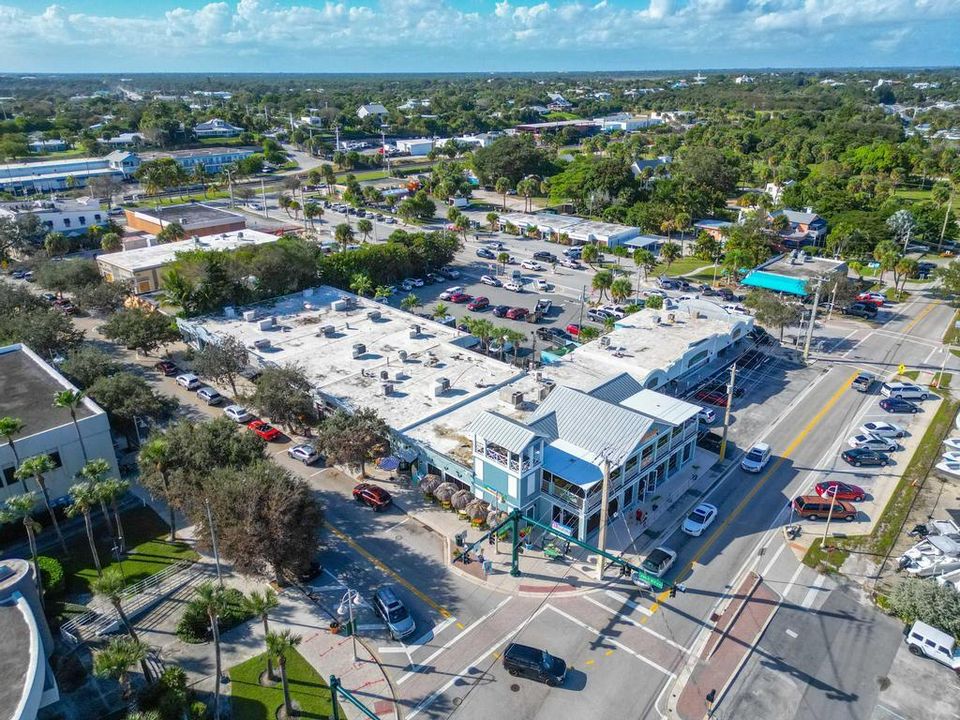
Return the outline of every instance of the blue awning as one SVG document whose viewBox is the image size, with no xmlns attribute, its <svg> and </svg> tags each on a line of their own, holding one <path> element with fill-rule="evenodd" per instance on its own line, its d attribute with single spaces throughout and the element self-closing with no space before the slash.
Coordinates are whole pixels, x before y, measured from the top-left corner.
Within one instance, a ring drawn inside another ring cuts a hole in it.
<svg viewBox="0 0 960 720">
<path fill-rule="evenodd" d="M 551 444 L 544 447 L 543 465 L 544 469 L 561 477 L 565 480 L 586 490 L 602 481 L 602 473 L 600 468 L 593 464 L 564 451 Z"/>
<path fill-rule="evenodd" d="M 784 293 L 804 297 L 809 294 L 806 288 L 807 279 L 801 278 L 796 278 L 763 271 L 754 270 L 742 281 L 743 285 L 769 290 L 773 292 Z"/>
</svg>

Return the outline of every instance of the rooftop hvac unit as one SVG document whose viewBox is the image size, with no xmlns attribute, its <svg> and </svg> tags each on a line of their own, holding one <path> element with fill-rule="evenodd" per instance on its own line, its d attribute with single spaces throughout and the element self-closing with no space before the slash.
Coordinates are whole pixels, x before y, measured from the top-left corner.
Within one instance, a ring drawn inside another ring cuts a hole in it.
<svg viewBox="0 0 960 720">
<path fill-rule="evenodd" d="M 256 349 L 261 350 L 269 349 L 271 346 L 271 340 L 267 339 L 259 339 L 255 340 L 253 344 Z"/>
<path fill-rule="evenodd" d="M 667 322 L 671 324 L 675 323 L 675 315 L 672 313 L 668 313 L 667 316 Z"/>
<path fill-rule="evenodd" d="M 600 339 L 600 347 L 603 348 L 608 348 L 610 345 L 610 338 L 607 336 L 602 336 Z"/>
<path fill-rule="evenodd" d="M 421 329 L 420 325 L 410 325 L 409 332 L 409 338 L 416 338 L 420 335 Z"/>
<path fill-rule="evenodd" d="M 449 379 L 444 377 L 436 378 L 433 388 L 433 392 L 434 396 L 441 396 L 450 389 L 450 383 Z"/>
<path fill-rule="evenodd" d="M 542 401 L 547 398 L 549 394 L 553 391 L 556 386 L 554 382 L 548 380 L 538 388 L 538 399 Z"/>
<path fill-rule="evenodd" d="M 398 355 L 400 362 L 406 362 L 407 358 L 408 358 L 408 354 L 406 350 L 399 350 Z"/>
<path fill-rule="evenodd" d="M 239 240 L 243 240 L 244 238 L 243 232 L 242 230 L 237 232 L 237 239 Z"/>
<path fill-rule="evenodd" d="M 185 227 L 187 223 L 186 219 L 181 217 L 182 218 L 178 218 L 178 223 L 181 227 Z"/>
<path fill-rule="evenodd" d="M 383 381 L 389 380 L 389 372 L 386 370 L 381 370 L 379 375 L 381 380 L 385 380 Z"/>
<path fill-rule="evenodd" d="M 659 325 L 661 322 L 661 316 L 659 315 L 654 315 L 652 319 L 652 320 L 655 325 Z"/>
<path fill-rule="evenodd" d="M 510 395 L 510 403 L 514 408 L 518 408 L 523 405 L 524 400 L 524 396 L 523 392 L 519 391 L 513 391 Z"/>
<path fill-rule="evenodd" d="M 393 383 L 387 382 L 382 382 L 381 385 L 382 396 L 389 396 L 393 393 L 394 387 Z"/>
<path fill-rule="evenodd" d="M 364 344 L 360 343 L 355 343 L 352 347 L 352 358 L 355 359 L 362 357 L 366 352 L 366 348 Z"/>
<path fill-rule="evenodd" d="M 320 327 L 318 334 L 327 337 L 332 336 L 335 332 L 335 327 L 332 325 L 325 325 Z"/>
<path fill-rule="evenodd" d="M 543 381 L 542 371 L 536 371 L 534 376 L 535 380 L 535 381 L 539 383 Z"/>
<path fill-rule="evenodd" d="M 377 321 L 381 319 L 382 313 L 378 310 L 369 310 L 366 315 L 367 319 L 373 321 Z"/>
<path fill-rule="evenodd" d="M 269 317 L 270 318 L 265 318 L 259 321 L 258 326 L 260 330 L 269 330 L 273 328 L 275 323 L 275 318 Z"/>
<path fill-rule="evenodd" d="M 393 376 L 394 381 L 399 382 L 403 380 L 404 374 L 402 370 L 396 370 L 394 373 L 394 378 Z"/>
<path fill-rule="evenodd" d="M 334 301 L 331 305 L 331 309 L 334 311 L 344 311 L 348 308 L 348 304 L 346 300 L 341 299 Z"/>
<path fill-rule="evenodd" d="M 256 316 L 257 314 L 255 310 L 248 310 L 243 312 L 243 319 L 248 322 L 252 322 L 256 320 Z"/>
</svg>

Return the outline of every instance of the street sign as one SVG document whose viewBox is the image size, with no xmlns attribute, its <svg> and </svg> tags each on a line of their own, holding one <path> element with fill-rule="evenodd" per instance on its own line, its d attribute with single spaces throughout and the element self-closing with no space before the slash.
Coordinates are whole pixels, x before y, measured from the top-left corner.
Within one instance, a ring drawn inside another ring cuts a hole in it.
<svg viewBox="0 0 960 720">
<path fill-rule="evenodd" d="M 905 373 L 907 368 L 906 368 L 905 364 L 899 364 L 898 369 L 898 374 L 902 374 L 901 375 Z"/>
</svg>

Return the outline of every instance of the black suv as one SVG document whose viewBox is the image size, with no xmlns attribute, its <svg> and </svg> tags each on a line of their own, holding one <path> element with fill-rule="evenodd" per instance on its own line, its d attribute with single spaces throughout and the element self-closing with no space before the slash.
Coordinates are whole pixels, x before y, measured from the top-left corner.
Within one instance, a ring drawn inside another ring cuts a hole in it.
<svg viewBox="0 0 960 720">
<path fill-rule="evenodd" d="M 538 251 L 533 253 L 533 260 L 539 260 L 551 263 L 555 263 L 558 262 L 557 257 L 552 253 L 545 251 Z"/>
<path fill-rule="evenodd" d="M 510 643 L 503 654 L 502 662 L 503 666 L 512 676 L 525 677 L 543 682 L 552 687 L 563 684 L 566 676 L 567 666 L 565 661 L 550 655 L 547 651 L 515 643 Z"/>
</svg>

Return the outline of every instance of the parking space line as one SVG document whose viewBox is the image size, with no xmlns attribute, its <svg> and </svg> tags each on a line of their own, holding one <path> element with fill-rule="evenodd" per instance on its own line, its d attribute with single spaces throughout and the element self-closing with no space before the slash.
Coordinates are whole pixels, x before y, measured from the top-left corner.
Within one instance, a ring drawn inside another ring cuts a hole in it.
<svg viewBox="0 0 960 720">
<path fill-rule="evenodd" d="M 763 570 L 761 574 L 762 577 L 766 577 L 784 550 L 786 546 L 785 544 L 780 544 L 777 549 L 773 556 Z"/>
<path fill-rule="evenodd" d="M 325 524 L 331 531 L 372 564 L 380 569 L 413 594 L 445 618 L 451 617 L 451 613 L 388 566 L 327 520 Z"/>
<path fill-rule="evenodd" d="M 651 635 L 659 640 L 684 653 L 689 654 L 691 650 L 647 627 L 640 622 L 607 606 L 593 598 L 589 596 L 584 596 L 584 599 L 620 618 L 632 625 Z"/>
<path fill-rule="evenodd" d="M 421 662 L 417 664 L 417 669 L 411 671 L 400 677 L 397 681 L 397 685 L 402 684 L 418 673 L 420 668 L 427 666 L 440 655 L 447 650 L 448 650 L 472 630 L 482 624 L 497 612 L 511 600 L 513 596 L 508 596 L 489 612 L 462 630 L 462 632 L 452 638 Z"/>
<path fill-rule="evenodd" d="M 804 564 L 799 564 L 791 577 L 781 593 L 781 598 L 785 600 L 788 594 L 795 584 L 800 574 L 804 567 Z"/>
<path fill-rule="evenodd" d="M 651 660 L 641 655 L 624 644 L 583 622 L 577 618 L 559 609 L 548 603 L 545 607 L 555 612 L 571 622 L 603 639 L 605 641 L 627 652 L 635 657 L 642 662 L 666 675 L 672 679 L 676 678 L 675 674 Z"/>
<path fill-rule="evenodd" d="M 410 653 L 417 651 L 432 639 L 437 637 L 441 632 L 456 621 L 456 617 L 449 617 L 425 633 L 413 643 L 405 644 L 405 646 Z"/>
</svg>

